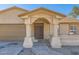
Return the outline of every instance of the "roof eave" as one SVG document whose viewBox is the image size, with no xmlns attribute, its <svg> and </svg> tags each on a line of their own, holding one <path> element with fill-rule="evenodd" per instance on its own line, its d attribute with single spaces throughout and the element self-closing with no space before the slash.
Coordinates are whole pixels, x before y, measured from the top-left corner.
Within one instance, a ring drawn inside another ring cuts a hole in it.
<svg viewBox="0 0 79 59">
<path fill-rule="evenodd" d="M 63 17 L 66 17 L 66 15 L 56 12 L 49 10 L 45 8 L 39 8 L 35 9 L 29 12 L 18 15 L 19 17 L 27 15 L 33 12 L 41 9 L 41 10 L 44 9 L 42 10 L 47 10 L 48 11 L 59 15 Z"/>
</svg>

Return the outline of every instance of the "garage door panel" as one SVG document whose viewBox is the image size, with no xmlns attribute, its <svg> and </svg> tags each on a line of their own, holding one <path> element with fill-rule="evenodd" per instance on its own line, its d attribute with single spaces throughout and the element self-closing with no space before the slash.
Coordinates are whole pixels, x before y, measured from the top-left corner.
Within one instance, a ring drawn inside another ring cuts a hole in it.
<svg viewBox="0 0 79 59">
<path fill-rule="evenodd" d="M 0 25 L 0 37 L 25 37 L 25 25 L 24 24 L 12 25 L 14 24 L 10 24 L 6 25 Z"/>
</svg>

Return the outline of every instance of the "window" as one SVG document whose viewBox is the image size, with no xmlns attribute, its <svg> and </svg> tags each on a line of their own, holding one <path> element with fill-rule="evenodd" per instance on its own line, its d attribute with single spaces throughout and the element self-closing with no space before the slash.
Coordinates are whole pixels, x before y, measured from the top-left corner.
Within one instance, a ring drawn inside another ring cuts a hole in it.
<svg viewBox="0 0 79 59">
<path fill-rule="evenodd" d="M 74 24 L 70 25 L 70 30 L 69 34 L 76 34 L 77 30 L 76 25 L 72 25 Z"/>
</svg>

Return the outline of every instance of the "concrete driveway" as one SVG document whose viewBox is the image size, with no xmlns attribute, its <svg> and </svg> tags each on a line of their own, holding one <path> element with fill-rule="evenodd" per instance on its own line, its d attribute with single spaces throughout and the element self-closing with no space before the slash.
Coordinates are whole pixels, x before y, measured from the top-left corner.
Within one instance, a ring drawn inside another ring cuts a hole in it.
<svg viewBox="0 0 79 59">
<path fill-rule="evenodd" d="M 65 46 L 61 48 L 52 48 L 46 45 L 48 44 L 45 43 L 35 43 L 33 47 L 29 49 L 30 48 L 23 48 L 22 43 L 23 42 L 6 42 L 0 41 L 0 55 L 79 55 L 79 46 L 68 46 L 70 47 L 66 46 Z"/>
</svg>

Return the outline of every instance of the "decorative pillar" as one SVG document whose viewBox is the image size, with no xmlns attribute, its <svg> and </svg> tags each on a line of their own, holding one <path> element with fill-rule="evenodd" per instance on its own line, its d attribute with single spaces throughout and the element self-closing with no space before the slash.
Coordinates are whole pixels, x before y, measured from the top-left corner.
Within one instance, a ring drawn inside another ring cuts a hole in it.
<svg viewBox="0 0 79 59">
<path fill-rule="evenodd" d="M 61 48 L 60 36 L 59 38 L 58 33 L 59 26 L 58 23 L 54 22 L 53 29 L 53 35 L 51 41 L 51 47 L 54 48 Z M 55 19 L 54 18 L 54 20 L 55 20 Z"/>
<path fill-rule="evenodd" d="M 29 21 L 31 20 L 27 19 L 27 23 L 25 20 L 26 28 L 26 35 L 24 39 L 23 47 L 26 48 L 32 48 L 33 44 L 32 38 L 31 35 L 31 25 Z"/>
</svg>

